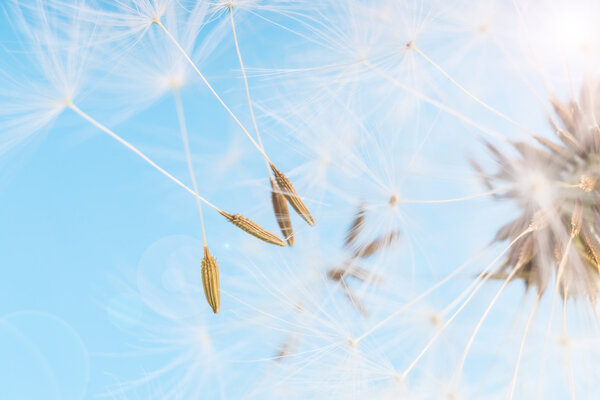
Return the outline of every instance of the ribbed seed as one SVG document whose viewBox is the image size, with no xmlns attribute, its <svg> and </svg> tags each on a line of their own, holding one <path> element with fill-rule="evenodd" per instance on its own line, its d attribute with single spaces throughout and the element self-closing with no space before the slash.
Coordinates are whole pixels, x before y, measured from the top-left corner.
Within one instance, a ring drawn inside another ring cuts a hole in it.
<svg viewBox="0 0 600 400">
<path fill-rule="evenodd" d="M 304 203 L 303 203 L 295 189 L 287 177 L 281 172 L 271 163 L 270 166 L 275 176 L 278 185 L 281 191 L 285 196 L 287 200 L 294 209 L 309 225 L 313 226 L 315 225 L 315 221 L 310 212 Z"/>
<path fill-rule="evenodd" d="M 290 247 L 294 245 L 294 238 L 292 225 L 287 204 L 285 197 L 281 192 L 277 185 L 272 178 L 270 180 L 272 188 L 272 202 L 275 215 L 280 228 L 283 235 L 287 242 Z"/>
<path fill-rule="evenodd" d="M 600 242 L 596 238 L 594 234 L 590 231 L 588 227 L 584 225 L 581 230 L 580 237 L 586 251 L 593 259 L 594 264 L 597 266 L 600 264 Z"/>
<path fill-rule="evenodd" d="M 218 265 L 214 257 L 211 256 L 206 245 L 204 248 L 204 255 L 201 268 L 204 293 L 207 301 L 215 314 L 219 313 L 220 305 L 219 275 Z"/>
<path fill-rule="evenodd" d="M 273 234 L 267 231 L 251 220 L 241 215 L 237 214 L 230 214 L 224 211 L 219 211 L 219 213 L 229 220 L 229 221 L 239 228 L 252 235 L 266 242 L 284 247 L 286 246 L 285 241 Z"/>
<path fill-rule="evenodd" d="M 582 226 L 583 220 L 583 209 L 584 207 L 582 199 L 576 199 L 573 212 L 571 216 L 571 233 L 573 237 L 579 235 Z"/>
</svg>

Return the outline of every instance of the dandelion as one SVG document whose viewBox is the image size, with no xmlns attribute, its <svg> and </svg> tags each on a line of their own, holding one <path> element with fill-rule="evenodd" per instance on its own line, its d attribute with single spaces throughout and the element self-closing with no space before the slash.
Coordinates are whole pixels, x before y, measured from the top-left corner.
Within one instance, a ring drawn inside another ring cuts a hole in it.
<svg viewBox="0 0 600 400">
<path fill-rule="evenodd" d="M 521 216 L 505 225 L 498 231 L 495 240 L 513 240 L 526 225 L 535 213 L 544 212 L 552 219 L 547 228 L 534 232 L 520 239 L 504 260 L 502 267 L 505 273 L 514 272 L 513 276 L 523 280 L 527 288 L 536 286 L 538 293 L 543 293 L 554 275 L 561 295 L 566 298 L 583 297 L 594 302 L 598 288 L 598 263 L 597 214 L 595 205 L 597 201 L 595 186 L 597 178 L 596 155 L 598 151 L 596 135 L 600 138 L 600 131 L 596 122 L 598 111 L 590 101 L 590 93 L 598 93 L 597 87 L 590 83 L 584 86 L 580 99 L 564 104 L 553 98 L 552 103 L 562 125 L 554 125 L 559 143 L 542 139 L 537 146 L 518 141 L 513 145 L 519 157 L 514 159 L 490 145 L 490 149 L 495 156 L 500 169 L 496 174 L 484 176 L 486 186 L 493 187 L 506 182 L 515 183 L 515 189 L 501 196 L 516 202 L 522 207 Z"/>
<path fill-rule="evenodd" d="M 599 7 L 586 0 L 561 4 L 553 0 L 532 3 L 458 0 L 446 1 L 269 0 L 198 1 L 184 0 L 36 0 L 32 2 L 10 0 L 5 13 L 18 38 L 0 42 L 0 159 L 3 171 L 14 166 L 15 149 L 29 147 L 45 130 L 66 135 L 72 119 L 113 139 L 194 198 L 196 205 L 159 200 L 131 188 L 140 180 L 129 164 L 111 160 L 110 167 L 131 180 L 126 186 L 141 206 L 160 201 L 159 209 L 138 207 L 144 230 L 128 236 L 124 254 L 106 254 L 87 283 L 72 278 L 39 285 L 66 293 L 92 281 L 106 315 L 94 315 L 96 337 L 80 335 L 94 355 L 88 393 L 122 399 L 254 398 L 509 399 L 593 398 L 598 391 L 598 299 L 600 252 L 598 192 L 600 140 L 597 71 L 600 60 L 594 19 Z M 6 192 L 7 206 L 0 209 L 8 228 L 0 243 L 3 264 L 19 266 L 6 271 L 8 296 L 35 292 L 11 283 L 24 272 L 37 279 L 17 241 L 30 220 L 16 209 L 29 194 L 18 190 L 40 183 L 24 179 Z M 38 200 L 56 206 L 56 218 L 78 213 L 72 202 Z M 119 226 L 80 239 L 98 247 L 97 237 L 112 235 Z M 110 210 L 92 194 L 85 199 L 98 214 Z M 247 154 L 230 145 L 229 136 L 250 142 Z M 245 216 L 275 213 L 268 226 Z M 235 239 L 221 217 L 248 234 Z M 105 287 L 96 274 L 115 276 Z M 64 309 L 65 319 L 82 313 L 77 309 Z M 291 248 L 281 252 L 256 240 Z M 83 264 L 71 250 L 63 259 Z M 104 193 L 115 189 L 112 180 L 100 189 Z M 295 212 L 309 225 L 294 224 Z M 36 209 L 32 221 L 45 227 Z M 234 202 L 244 213 L 229 212 Z M 100 324 L 107 319 L 119 329 Z M 126 265 L 139 258 L 137 269 Z"/>
</svg>

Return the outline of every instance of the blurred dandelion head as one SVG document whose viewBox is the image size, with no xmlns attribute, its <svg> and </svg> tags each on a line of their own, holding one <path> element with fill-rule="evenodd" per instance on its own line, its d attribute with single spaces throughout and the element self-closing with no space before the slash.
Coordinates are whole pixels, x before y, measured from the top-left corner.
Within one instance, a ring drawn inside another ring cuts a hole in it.
<svg viewBox="0 0 600 400">
<path fill-rule="evenodd" d="M 525 282 L 526 287 L 535 286 L 539 292 L 543 292 L 554 277 L 563 297 L 583 297 L 593 301 L 596 297 L 599 285 L 600 247 L 600 209 L 598 205 L 600 193 L 596 188 L 600 170 L 600 127 L 597 122 L 600 115 L 600 106 L 592 101 L 600 94 L 600 85 L 588 81 L 581 89 L 579 98 L 564 103 L 554 98 L 551 100 L 558 122 L 553 122 L 558 142 L 535 136 L 538 142 L 534 145 L 524 142 L 513 142 L 512 146 L 516 151 L 517 157 L 508 156 L 492 145 L 488 145 L 500 168 L 495 174 L 483 177 L 487 186 L 493 188 L 505 185 L 509 187 L 507 193 L 496 196 L 512 200 L 518 204 L 521 214 L 518 218 L 506 224 L 498 231 L 495 241 L 516 241 L 503 263 L 504 271 Z M 526 231 L 536 215 L 543 215 L 548 221 L 544 226 Z"/>
</svg>

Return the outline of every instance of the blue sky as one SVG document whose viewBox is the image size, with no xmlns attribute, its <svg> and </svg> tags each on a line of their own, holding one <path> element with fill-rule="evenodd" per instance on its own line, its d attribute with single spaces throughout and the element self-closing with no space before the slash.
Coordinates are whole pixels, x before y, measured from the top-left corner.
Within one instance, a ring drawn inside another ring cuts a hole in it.
<svg viewBox="0 0 600 400">
<path fill-rule="evenodd" d="M 406 385 L 397 385 L 396 377 L 438 331 L 434 316 L 446 322 L 457 306 L 453 302 L 473 281 L 473 277 L 500 254 L 507 243 L 488 245 L 497 229 L 516 215 L 515 204 L 483 196 L 474 200 L 438 204 L 418 203 L 482 194 L 486 190 L 468 162 L 473 157 L 488 171 L 498 167 L 483 144 L 486 139 L 506 150 L 507 139 L 526 140 L 525 129 L 551 138 L 547 114 L 533 93 L 543 93 L 548 82 L 556 96 L 567 99 L 571 85 L 577 88 L 595 61 L 533 38 L 525 45 L 513 8 L 488 2 L 476 10 L 467 0 L 449 8 L 444 2 L 379 2 L 379 8 L 351 0 L 317 13 L 309 3 L 291 2 L 299 14 L 256 9 L 237 10 L 238 33 L 259 125 L 268 155 L 291 179 L 318 221 L 313 229 L 294 214 L 295 248 L 275 248 L 243 233 L 209 207 L 203 207 L 209 246 L 220 264 L 222 311 L 214 316 L 204 299 L 200 277 L 202 235 L 194 198 L 122 146 L 68 109 L 19 147 L 0 154 L 0 379 L 2 399 L 170 398 L 316 398 L 407 394 L 408 387 L 414 398 L 435 398 L 445 388 L 454 389 L 451 375 L 476 324 L 502 283 L 489 281 L 424 358 Z M 143 80 L 153 43 L 146 36 L 135 45 L 95 43 L 101 55 L 89 69 L 91 87 L 76 98 L 83 110 L 138 147 L 161 166 L 191 187 L 173 97 L 168 89 L 159 99 L 148 99 L 155 87 Z M 248 216 L 270 231 L 280 235 L 270 204 L 270 188 L 263 158 L 188 66 L 190 81 L 181 91 L 200 194 L 227 211 Z M 524 295 L 522 283 L 509 284 L 475 341 L 460 386 L 463 396 L 502 396 L 510 379 L 532 298 Z M 347 261 L 351 253 L 342 243 L 359 203 L 369 204 L 365 238 L 371 240 L 396 229 L 402 233 L 397 244 L 360 263 L 384 283 L 350 283 L 371 314 L 362 317 L 350 303 L 339 284 L 327 279 L 326 271 Z M 201 33 L 195 47 L 200 48 L 207 34 L 222 28 L 221 42 L 209 55 L 195 54 L 193 59 L 243 124 L 254 134 L 227 13 L 222 11 Z M 10 77 L 24 74 L 36 83 L 35 67 L 19 65 L 37 50 L 19 34 L 9 10 L 0 21 L 2 64 L 0 128 L 12 125 L 11 104 L 30 108 L 14 90 Z M 425 301 L 414 305 L 354 347 L 347 345 L 469 260 L 474 261 Z M 543 298 L 522 375 L 536 377 L 551 297 Z M 559 347 L 547 353 L 552 367 L 543 383 L 560 399 L 568 393 Z M 404 49 L 408 38 L 416 38 L 420 49 L 440 67 Z M 491 16 L 498 27 L 494 41 L 477 30 Z M 561 61 L 548 61 L 562 51 L 573 63 L 568 80 Z M 296 357 L 280 362 L 272 359 L 287 342 Z M 589 331 L 574 322 L 573 337 L 595 340 Z M 543 33 L 543 19 L 529 9 L 525 16 Z M 528 46 L 533 45 L 546 69 L 542 77 Z M 524 379 L 516 394 L 528 397 L 530 379 Z M 477 96 L 487 109 L 455 85 L 458 81 Z M 511 117 L 519 126 L 492 112 L 491 108 Z M 593 385 L 581 383 L 580 392 L 593 392 Z M 501 49 L 508 49 L 518 64 L 512 63 Z M 389 205 L 393 194 L 403 202 Z M 575 322 L 587 309 L 573 313 Z M 152 36 L 162 33 L 153 25 Z"/>
</svg>

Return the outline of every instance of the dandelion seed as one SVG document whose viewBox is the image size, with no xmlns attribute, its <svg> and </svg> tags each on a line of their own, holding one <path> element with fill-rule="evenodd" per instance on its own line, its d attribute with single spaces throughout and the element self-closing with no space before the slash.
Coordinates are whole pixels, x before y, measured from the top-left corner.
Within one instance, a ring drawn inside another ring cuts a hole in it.
<svg viewBox="0 0 600 400">
<path fill-rule="evenodd" d="M 382 282 L 382 278 L 361 267 L 356 265 L 357 259 L 367 257 L 379 250 L 388 246 L 394 238 L 399 232 L 395 231 L 390 234 L 379 238 L 370 243 L 364 248 L 356 250 L 350 260 L 344 262 L 341 267 L 331 268 L 327 271 L 327 275 L 328 279 L 339 283 L 342 289 L 342 293 L 347 297 L 352 305 L 364 316 L 368 315 L 366 308 L 358 299 L 351 287 L 348 285 L 347 278 L 352 277 L 364 283 L 372 284 L 374 283 L 378 284 Z M 347 247 L 356 241 L 356 237 L 362 229 L 364 223 L 366 210 L 363 204 L 361 204 L 345 239 L 344 246 Z"/>
<path fill-rule="evenodd" d="M 310 212 L 301 199 L 292 184 L 286 176 L 281 172 L 271 163 L 270 166 L 273 172 L 278 185 L 281 191 L 289 203 L 294 209 L 309 225 L 313 226 L 315 225 L 315 221 Z"/>
<path fill-rule="evenodd" d="M 225 217 L 230 222 L 239 228 L 248 233 L 268 243 L 274 244 L 280 246 L 285 247 L 286 245 L 285 241 L 273 234 L 267 231 L 251 220 L 241 215 L 237 214 L 230 214 L 224 211 L 220 210 L 219 213 Z"/>
<path fill-rule="evenodd" d="M 571 236 L 575 236 L 579 235 L 582 226 L 583 218 L 583 202 L 580 198 L 575 201 L 574 209 L 571 216 Z"/>
<path fill-rule="evenodd" d="M 215 258 L 210 255 L 208 248 L 201 201 L 197 197 L 196 200 L 200 218 L 204 247 L 204 255 L 201 266 L 202 279 L 205 296 L 214 313 L 218 314 L 220 307 L 219 272 L 217 263 Z M 184 113 L 183 104 L 178 89 L 174 87 L 173 91 L 179 123 L 189 175 L 192 181 L 194 191 L 198 194 L 198 188 L 192 161 L 186 122 Z"/>
<path fill-rule="evenodd" d="M 270 179 L 272 191 L 272 203 L 276 218 L 282 233 L 287 242 L 290 247 L 294 245 L 294 235 L 286 199 L 284 195 L 280 191 L 273 179 Z"/>
<path fill-rule="evenodd" d="M 290 247 L 294 244 L 293 230 L 285 197 L 279 190 L 274 182 L 269 169 L 269 161 L 264 151 L 264 147 L 256 119 L 250 93 L 246 71 L 242 57 L 238 41 L 236 27 L 233 14 L 233 3 L 227 3 L 226 6 L 229 12 L 230 21 L 237 55 L 242 73 L 246 95 L 248 105 L 253 125 L 257 138 L 258 145 L 262 151 L 264 160 L 267 168 L 271 185 L 272 204 L 276 219 L 284 237 L 287 241 Z"/>
<path fill-rule="evenodd" d="M 215 258 L 210 254 L 207 246 L 204 246 L 204 255 L 201 267 L 203 288 L 206 299 L 215 314 L 219 313 L 220 305 L 219 275 L 218 265 Z"/>
<path fill-rule="evenodd" d="M 400 231 L 397 230 L 383 236 L 379 237 L 368 244 L 366 246 L 362 247 L 355 251 L 354 258 L 365 258 L 370 256 L 378 251 L 383 249 L 391 245 L 400 235 Z"/>
<path fill-rule="evenodd" d="M 361 204 L 355 218 L 352 223 L 348 231 L 345 241 L 345 246 L 349 246 L 353 244 L 363 227 L 366 210 L 363 204 Z"/>
<path fill-rule="evenodd" d="M 583 246 L 586 252 L 589 257 L 590 264 L 596 267 L 596 268 L 600 268 L 600 242 L 597 237 L 597 235 L 592 233 L 589 228 L 584 226 L 581 230 L 580 234 L 580 238 Z"/>
</svg>

